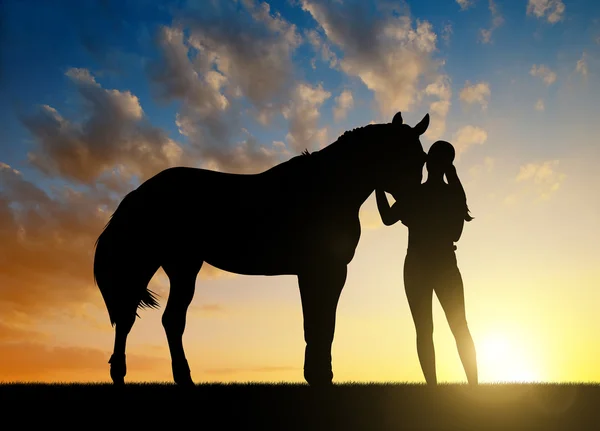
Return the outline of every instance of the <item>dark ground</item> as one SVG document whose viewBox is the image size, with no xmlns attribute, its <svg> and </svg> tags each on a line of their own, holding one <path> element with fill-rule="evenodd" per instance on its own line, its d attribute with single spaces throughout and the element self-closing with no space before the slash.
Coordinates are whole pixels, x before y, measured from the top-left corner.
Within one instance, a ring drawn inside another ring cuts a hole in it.
<svg viewBox="0 0 600 431">
<path fill-rule="evenodd" d="M 287 384 L 276 385 L 260 384 L 202 384 L 187 390 L 168 384 L 129 384 L 120 389 L 104 384 L 89 385 L 75 384 L 54 385 L 48 384 L 0 384 L 0 410 L 3 424 L 12 425 L 3 429 L 27 429 L 39 425 L 82 429 L 116 427 L 156 429 L 162 428 L 206 430 L 225 429 L 263 430 L 267 429 L 344 430 L 407 429 L 463 430 L 570 430 L 581 429 L 600 430 L 600 385 L 562 384 L 506 384 L 484 385 L 473 388 L 463 385 L 449 384 L 431 388 L 421 385 L 399 384 L 340 384 L 326 390 L 316 390 L 305 385 Z"/>
</svg>

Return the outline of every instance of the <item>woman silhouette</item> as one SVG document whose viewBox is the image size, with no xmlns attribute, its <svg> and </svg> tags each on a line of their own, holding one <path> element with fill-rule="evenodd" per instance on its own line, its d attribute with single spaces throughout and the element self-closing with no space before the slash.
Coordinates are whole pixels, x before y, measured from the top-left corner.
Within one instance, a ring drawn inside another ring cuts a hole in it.
<svg viewBox="0 0 600 431">
<path fill-rule="evenodd" d="M 408 249 L 404 265 L 404 281 L 406 293 L 416 329 L 417 349 L 422 371 L 428 384 L 437 384 L 433 338 L 432 295 L 435 290 L 456 341 L 457 349 L 470 384 L 477 384 L 478 378 L 475 347 L 467 323 L 466 318 L 462 277 L 457 266 L 454 243 L 461 237 L 464 221 L 472 221 L 466 202 L 466 196 L 453 164 L 455 153 L 453 146 L 446 141 L 437 141 L 430 148 L 426 163 L 428 174 L 426 182 L 406 191 L 403 196 L 394 196 L 396 200 L 391 209 L 383 190 L 376 189 L 377 204 L 384 225 L 390 226 L 401 220 L 409 229 Z M 448 182 L 444 182 L 444 174 Z"/>
</svg>

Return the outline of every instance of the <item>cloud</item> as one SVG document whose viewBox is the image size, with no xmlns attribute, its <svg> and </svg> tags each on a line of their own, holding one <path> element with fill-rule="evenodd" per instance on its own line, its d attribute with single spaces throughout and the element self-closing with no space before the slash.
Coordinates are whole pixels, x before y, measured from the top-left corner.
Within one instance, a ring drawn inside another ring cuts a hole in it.
<svg viewBox="0 0 600 431">
<path fill-rule="evenodd" d="M 48 339 L 47 335 L 40 332 L 6 323 L 0 323 L 0 346 L 8 342 L 17 342 L 25 340 L 34 341 L 38 341 Z"/>
<path fill-rule="evenodd" d="M 465 85 L 461 91 L 459 96 L 461 100 L 468 104 L 479 103 L 485 111 L 487 107 L 491 93 L 489 83 L 483 81 L 476 84 L 471 85 L 470 81 L 466 81 Z"/>
<path fill-rule="evenodd" d="M 164 131 L 149 124 L 145 118 L 138 98 L 129 91 L 102 88 L 87 69 L 72 68 L 65 73 L 74 84 L 83 102 L 78 113 L 85 119 L 79 122 L 64 117 L 53 107 L 46 105 L 39 107 L 35 113 L 21 116 L 21 121 L 34 138 L 36 149 L 28 154 L 29 161 L 48 176 L 59 177 L 86 184 L 90 184 L 120 165 L 122 174 L 136 175 L 145 180 L 163 169 L 181 163 L 185 150 L 177 143 L 168 137 Z"/>
<path fill-rule="evenodd" d="M 498 28 L 503 25 L 505 21 L 498 8 L 496 4 L 493 0 L 489 0 L 489 8 L 491 15 L 492 19 L 492 23 L 490 29 L 480 29 L 480 38 L 482 43 L 486 44 L 491 43 L 491 38 L 494 31 Z"/>
<path fill-rule="evenodd" d="M 349 90 L 343 90 L 339 96 L 335 98 L 336 105 L 334 106 L 333 111 L 335 121 L 338 121 L 346 117 L 347 111 L 353 107 L 354 103 L 352 92 Z"/>
<path fill-rule="evenodd" d="M 320 53 L 322 61 L 326 62 L 330 68 L 337 68 L 339 61 L 336 54 L 333 50 L 330 43 L 326 42 L 322 37 L 315 29 L 310 29 L 305 31 L 306 37 L 309 42 L 313 48 L 315 52 Z M 313 68 L 317 67 L 313 63 Z"/>
<path fill-rule="evenodd" d="M 278 114 L 281 106 L 286 101 L 293 84 L 293 71 L 292 54 L 302 41 L 295 25 L 288 22 L 278 12 L 272 12 L 270 6 L 264 2 L 260 4 L 252 0 L 244 0 L 237 4 L 222 4 L 214 8 L 204 8 L 201 13 L 194 14 L 187 11 L 178 18 L 180 31 L 187 29 L 190 35 L 186 42 L 194 57 L 193 70 L 201 81 L 213 72 L 222 76 L 220 91 L 244 97 L 257 109 L 257 117 L 267 125 L 273 116 Z M 181 64 L 181 70 L 190 70 L 186 61 Z M 181 98 L 181 95 L 173 94 L 174 97 Z M 198 85 L 195 79 L 191 84 Z M 160 69 L 160 65 L 152 67 Z M 238 5 L 244 6 L 238 10 Z"/>
<path fill-rule="evenodd" d="M 546 17 L 547 21 L 552 24 L 559 22 L 564 18 L 565 6 L 561 0 L 529 0 L 527 6 L 527 15 L 533 15 L 538 18 L 542 18 Z"/>
<path fill-rule="evenodd" d="M 544 65 L 540 65 L 538 66 L 534 64 L 530 70 L 530 75 L 541 78 L 544 82 L 548 86 L 555 82 L 557 77 L 556 73 L 551 70 L 551 69 Z"/>
<path fill-rule="evenodd" d="M 182 105 L 176 117 L 176 124 L 181 134 L 187 137 L 191 147 L 189 151 L 203 168 L 236 173 L 256 173 L 272 167 L 289 154 L 285 148 L 262 145 L 247 131 L 236 138 L 234 130 L 241 130 L 239 122 L 240 108 L 235 100 L 244 95 L 260 106 L 264 121 L 268 121 L 267 105 L 266 101 L 271 93 L 263 93 L 258 82 L 256 88 L 246 89 L 247 82 L 238 80 L 237 72 L 231 73 L 232 68 L 245 67 L 242 63 L 250 60 L 245 57 L 246 53 L 237 56 L 228 52 L 242 49 L 231 40 L 219 45 L 220 39 L 213 35 L 213 39 L 203 39 L 201 29 L 193 33 L 196 40 L 185 42 L 183 29 L 163 27 L 157 36 L 157 43 L 161 51 L 161 61 L 150 65 L 149 74 L 158 98 L 165 101 L 182 100 Z M 274 70 L 273 83 L 276 92 L 285 80 L 285 72 L 278 78 Z M 266 70 L 248 70 L 249 74 L 261 73 L 268 74 Z M 199 52 L 191 59 L 192 44 Z M 275 52 L 271 54 L 277 57 L 277 49 L 273 48 Z M 231 37 L 226 33 L 223 38 Z"/>
<path fill-rule="evenodd" d="M 472 0 L 456 0 L 456 1 L 459 5 L 461 9 L 461 10 L 465 10 L 472 6 L 473 6 L 474 1 Z"/>
<path fill-rule="evenodd" d="M 483 129 L 476 126 L 468 125 L 460 128 L 454 135 L 453 140 L 453 144 L 455 148 L 456 152 L 456 158 L 458 159 L 460 155 L 466 151 L 470 147 L 474 145 L 482 145 L 487 139 L 487 132 Z"/>
<path fill-rule="evenodd" d="M 185 43 L 183 30 L 178 28 L 161 27 L 155 39 L 161 54 L 160 60 L 149 64 L 148 71 L 155 95 L 159 100 L 167 102 L 180 99 L 183 103 L 178 118 L 180 133 L 186 135 L 185 126 L 191 119 L 187 121 L 188 117 L 197 119 L 203 123 L 210 135 L 216 139 L 222 139 L 226 137 L 229 131 L 227 119 L 222 114 L 227 111 L 230 106 L 231 102 L 221 91 L 228 78 L 218 71 L 211 70 L 210 57 L 199 53 L 193 62 L 188 56 L 190 48 Z"/>
<path fill-rule="evenodd" d="M 393 10 L 376 17 L 364 10 L 364 5 L 358 4 L 348 7 L 333 4 L 329 2 L 313 0 L 300 0 L 303 10 L 309 12 L 323 31 L 328 42 L 339 49 L 342 54 L 339 59 L 339 69 L 349 76 L 358 78 L 373 92 L 380 112 L 391 119 L 397 111 L 409 111 L 420 99 L 422 90 L 430 83 L 435 82 L 442 62 L 433 59 L 433 55 L 436 51 L 437 36 L 429 22 L 417 20 L 414 27 L 410 17 Z"/>
<path fill-rule="evenodd" d="M 228 309 L 219 304 L 204 304 L 196 305 L 193 302 L 189 308 L 189 314 L 195 314 L 203 316 L 208 316 L 212 317 L 225 315 Z"/>
<path fill-rule="evenodd" d="M 425 95 L 436 97 L 438 99 L 431 102 L 429 110 L 431 119 L 430 124 L 425 134 L 429 139 L 436 140 L 444 134 L 446 125 L 445 124 L 446 117 L 449 111 L 451 103 L 451 95 L 452 95 L 450 78 L 446 75 L 438 75 L 435 81 L 427 86 L 424 91 Z"/>
<path fill-rule="evenodd" d="M 540 111 L 544 111 L 545 109 L 545 105 L 543 99 L 538 99 L 535 105 L 535 110 Z"/>
<path fill-rule="evenodd" d="M 0 381 L 9 382 L 13 381 L 26 382 L 42 381 L 47 382 L 68 381 L 72 382 L 83 381 L 106 381 L 110 378 L 108 361 L 109 355 L 105 350 L 83 347 L 73 347 L 51 346 L 40 343 L 18 341 L 20 342 L 6 342 L 0 343 Z M 152 374 L 156 375 L 156 368 L 168 368 L 169 359 L 137 354 L 127 352 L 127 364 L 129 369 L 135 370 L 135 374 L 144 374 L 150 378 Z"/>
<path fill-rule="evenodd" d="M 526 184 L 531 186 L 533 191 L 539 200 L 546 200 L 559 189 L 561 185 L 566 178 L 566 175 L 557 171 L 559 164 L 559 160 L 550 160 L 537 163 L 529 163 L 520 167 L 519 172 L 515 179 L 516 182 Z"/>
<path fill-rule="evenodd" d="M 331 93 L 323 89 L 322 83 L 315 86 L 301 82 L 296 85 L 290 103 L 283 108 L 283 115 L 289 122 L 289 131 L 286 137 L 291 149 L 298 153 L 305 149 L 312 150 L 316 148 L 325 146 L 327 137 L 327 128 L 318 128 L 319 113 L 319 109 L 324 102 L 331 96 Z"/>
<path fill-rule="evenodd" d="M 469 169 L 469 173 L 473 179 L 477 179 L 481 177 L 485 173 L 489 173 L 493 171 L 495 164 L 495 160 L 487 155 L 484 159 L 483 163 L 477 164 L 473 166 Z"/>
<path fill-rule="evenodd" d="M 447 45 L 448 44 L 453 33 L 453 28 L 451 23 L 446 23 L 442 29 L 441 36 Z"/>
<path fill-rule="evenodd" d="M 234 19 L 230 16 L 213 19 L 189 19 L 189 26 L 191 31 L 190 44 L 205 54 L 204 61 L 208 60 L 208 65 L 212 64 L 231 81 L 232 85 L 239 86 L 246 97 L 257 106 L 262 108 L 275 97 L 281 94 L 292 78 L 293 65 L 291 59 L 291 55 L 301 42 L 296 26 L 288 22 L 277 13 L 271 14 L 270 6 L 264 2 L 259 4 L 253 0 L 243 0 L 242 3 L 257 25 L 240 18 Z"/>
<path fill-rule="evenodd" d="M 200 150 L 199 157 L 203 160 L 202 167 L 211 170 L 243 174 L 260 173 L 272 167 L 291 155 L 287 148 L 275 145 L 270 146 L 270 147 L 260 144 L 256 138 L 246 132 L 248 137 L 234 146 L 223 148 L 216 146 L 211 146 Z M 196 135 L 197 130 L 190 133 L 189 138 L 202 140 L 202 135 Z"/>
<path fill-rule="evenodd" d="M 296 139 L 293 143 L 312 145 L 313 139 L 322 140 L 325 133 L 321 130 L 314 136 L 308 131 L 304 133 L 296 129 L 305 125 L 310 128 L 318 118 L 318 103 L 303 103 L 298 94 L 299 85 L 294 76 L 293 53 L 303 40 L 295 27 L 265 2 L 259 3 L 253 0 L 244 0 L 237 3 L 214 3 L 200 12 L 183 11 L 176 19 L 177 25 L 162 28 L 155 38 L 162 57 L 149 65 L 148 71 L 157 99 L 165 101 L 178 100 L 183 101 L 175 119 L 180 133 L 186 137 L 191 147 L 191 152 L 204 168 L 237 173 L 253 173 L 264 171 L 292 155 L 285 146 L 263 144 L 240 125 L 244 114 L 251 115 L 263 125 L 267 125 L 284 111 L 289 112 L 289 136 Z"/>
<path fill-rule="evenodd" d="M 115 206 L 106 191 L 94 190 L 83 193 L 67 187 L 54 191 L 54 197 L 23 178 L 22 174 L 5 164 L 0 164 L 0 286 L 0 312 L 6 319 L 27 316 L 31 319 L 52 313 L 57 309 L 64 311 L 77 308 L 86 303 L 102 304 L 101 296 L 93 285 L 92 270 L 93 249 L 94 243 L 108 219 L 109 211 Z"/>
<path fill-rule="evenodd" d="M 588 71 L 588 66 L 586 54 L 587 53 L 583 52 L 582 56 L 577 62 L 576 67 L 576 71 L 580 73 L 583 77 L 587 77 L 589 70 Z"/>
</svg>

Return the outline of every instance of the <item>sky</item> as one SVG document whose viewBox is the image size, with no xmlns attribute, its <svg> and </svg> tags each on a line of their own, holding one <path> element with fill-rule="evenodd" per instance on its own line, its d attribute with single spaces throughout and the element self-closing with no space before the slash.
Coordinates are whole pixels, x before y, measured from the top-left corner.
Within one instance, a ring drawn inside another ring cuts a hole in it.
<svg viewBox="0 0 600 431">
<path fill-rule="evenodd" d="M 456 164 L 474 220 L 466 224 L 456 252 L 464 282 L 467 318 L 477 349 L 481 381 L 599 382 L 600 308 L 600 184 L 597 103 L 600 98 L 600 2 L 578 0 L 317 1 L 197 0 L 158 2 L 142 0 L 72 2 L 68 1 L 8 1 L 0 2 L 0 354 L 0 381 L 110 381 L 108 360 L 112 352 L 114 331 L 92 273 L 94 243 L 122 196 L 169 166 L 190 166 L 237 173 L 259 173 L 307 149 L 315 151 L 334 142 L 345 131 L 371 123 L 389 122 L 398 110 L 413 127 L 428 112 L 432 120 L 421 140 L 426 151 L 437 138 L 451 142 L 457 150 Z M 304 339 L 297 279 L 292 276 L 267 277 L 234 275 L 205 265 L 198 276 L 195 296 L 188 314 L 184 345 L 195 382 L 303 382 Z M 416 353 L 415 332 L 404 292 L 402 273 L 408 235 L 404 225 L 383 226 L 372 194 L 361 209 L 362 235 L 339 301 L 333 355 L 334 382 L 424 382 Z M 128 381 L 172 381 L 169 351 L 160 319 L 168 293 L 168 281 L 161 268 L 149 286 L 160 295 L 161 310 L 142 310 L 127 340 Z M 466 382 L 452 336 L 436 298 L 433 303 L 438 381 Z"/>
</svg>

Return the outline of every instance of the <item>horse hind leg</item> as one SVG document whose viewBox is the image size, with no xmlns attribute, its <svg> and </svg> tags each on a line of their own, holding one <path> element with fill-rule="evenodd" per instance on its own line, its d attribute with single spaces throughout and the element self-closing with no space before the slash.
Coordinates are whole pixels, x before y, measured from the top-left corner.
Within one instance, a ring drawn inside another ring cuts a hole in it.
<svg viewBox="0 0 600 431">
<path fill-rule="evenodd" d="M 121 314 L 115 323 L 115 340 L 113 353 L 109 361 L 110 367 L 110 375 L 114 384 L 119 386 L 124 384 L 124 380 L 127 371 L 126 364 L 126 357 L 125 353 L 127 337 L 135 321 L 136 315 L 136 308 L 130 307 L 133 308 L 133 312 L 130 310 L 125 313 Z"/>
<path fill-rule="evenodd" d="M 156 305 L 152 300 L 150 293 L 146 290 L 149 282 L 159 266 L 147 269 L 146 273 L 138 274 L 134 277 L 128 277 L 120 282 L 121 295 L 118 307 L 115 311 L 115 340 L 113 353 L 109 361 L 111 378 L 114 384 L 118 386 L 123 385 L 125 376 L 127 372 L 125 351 L 127 339 L 137 316 L 137 310 L 145 296 L 147 296 L 150 303 L 148 306 L 155 307 Z"/>
<path fill-rule="evenodd" d="M 203 262 L 187 262 L 183 259 L 162 265 L 170 281 L 170 290 L 167 304 L 161 320 L 166 334 L 171 356 L 173 377 L 176 384 L 180 386 L 190 387 L 194 386 L 188 362 L 183 347 L 183 335 L 185 330 L 187 310 L 194 296 L 196 277 L 201 268 Z"/>
</svg>

